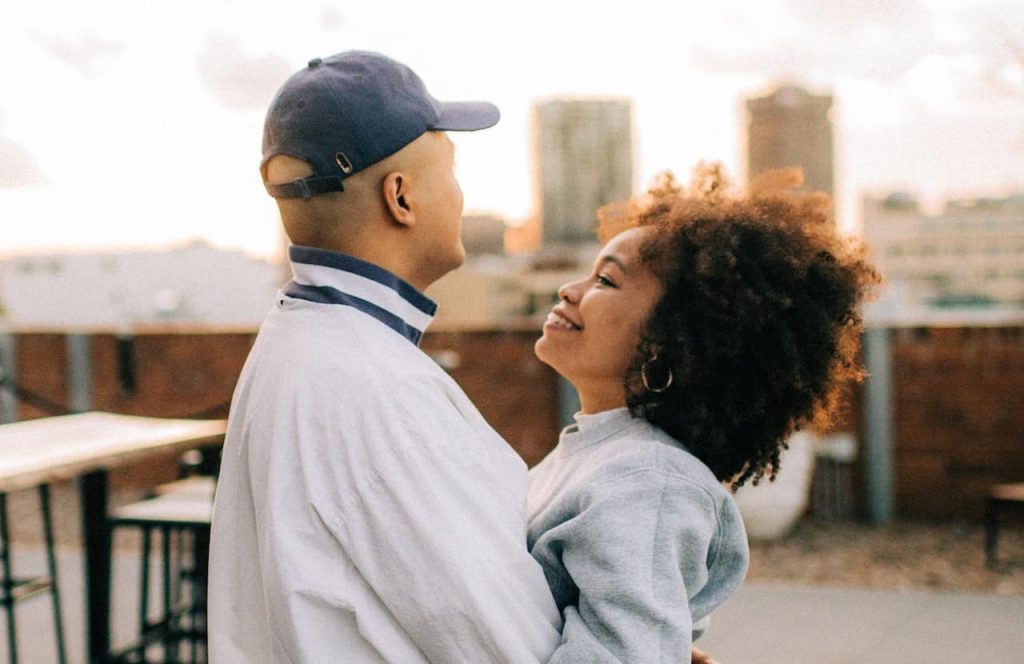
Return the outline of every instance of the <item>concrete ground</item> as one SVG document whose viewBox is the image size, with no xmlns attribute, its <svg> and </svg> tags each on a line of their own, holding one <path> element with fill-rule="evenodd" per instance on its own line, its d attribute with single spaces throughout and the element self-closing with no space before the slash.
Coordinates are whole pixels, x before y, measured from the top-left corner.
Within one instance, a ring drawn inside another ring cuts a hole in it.
<svg viewBox="0 0 1024 664">
<path fill-rule="evenodd" d="M 724 664 L 895 664 L 984 662 L 988 664 L 1019 664 L 1024 662 L 1024 596 L 914 591 L 903 592 L 767 583 L 747 583 L 714 614 L 708 631 L 698 644 Z"/>
<path fill-rule="evenodd" d="M 1024 596 L 965 593 L 869 590 L 759 582 L 747 582 L 713 617 L 711 627 L 699 644 L 724 664 L 786 664 L 921 663 L 936 664 L 970 662 L 1018 664 L 1024 661 Z M 49 598 L 43 594 L 17 606 L 19 658 L 25 664 L 53 664 L 56 660 Z M 84 662 L 83 572 L 80 550 L 66 546 L 58 553 L 70 663 Z M 115 556 L 113 636 L 114 645 L 129 642 L 136 617 L 138 557 L 121 546 Z M 41 548 L 23 547 L 14 552 L 16 573 L 40 573 L 46 566 Z M 7 662 L 6 629 L 0 629 L 0 662 Z"/>
</svg>

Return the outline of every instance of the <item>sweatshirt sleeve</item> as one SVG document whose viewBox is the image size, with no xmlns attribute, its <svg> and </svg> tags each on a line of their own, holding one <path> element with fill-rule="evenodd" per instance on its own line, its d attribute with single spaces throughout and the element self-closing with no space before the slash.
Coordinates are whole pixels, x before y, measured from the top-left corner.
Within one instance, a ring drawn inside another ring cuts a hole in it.
<svg viewBox="0 0 1024 664">
<path fill-rule="evenodd" d="M 717 527 L 715 503 L 706 490 L 679 477 L 652 469 L 637 471 L 612 481 L 590 487 L 583 495 L 579 514 L 553 535 L 560 538 L 563 565 L 579 590 L 578 603 L 564 609 L 565 622 L 560 646 L 550 661 L 554 664 L 610 662 L 646 663 L 651 662 L 690 662 L 694 626 L 688 600 L 707 580 L 707 569 Z"/>
</svg>

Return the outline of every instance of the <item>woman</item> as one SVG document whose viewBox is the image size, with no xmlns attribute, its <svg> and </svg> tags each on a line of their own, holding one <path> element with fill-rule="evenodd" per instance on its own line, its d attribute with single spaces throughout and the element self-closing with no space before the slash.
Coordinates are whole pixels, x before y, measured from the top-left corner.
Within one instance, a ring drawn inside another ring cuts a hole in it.
<svg viewBox="0 0 1024 664">
<path fill-rule="evenodd" d="M 631 204 L 623 220 L 603 219 L 604 246 L 589 275 L 564 285 L 535 348 L 537 356 L 571 382 L 578 392 L 582 409 L 550 455 L 530 472 L 529 548 L 542 566 L 565 621 L 562 642 L 551 662 L 688 662 L 692 644 L 707 625 L 709 613 L 740 585 L 746 571 L 749 553 L 741 518 L 728 490 L 775 475 L 786 438 L 800 425 L 825 419 L 833 410 L 842 385 L 862 375 L 855 362 L 861 323 L 856 310 L 877 277 L 860 248 L 840 237 L 827 215 L 827 198 L 780 189 L 780 177 L 744 196 L 731 194 L 718 166 L 700 167 L 689 190 L 682 189 L 666 174 L 644 200 Z"/>
</svg>

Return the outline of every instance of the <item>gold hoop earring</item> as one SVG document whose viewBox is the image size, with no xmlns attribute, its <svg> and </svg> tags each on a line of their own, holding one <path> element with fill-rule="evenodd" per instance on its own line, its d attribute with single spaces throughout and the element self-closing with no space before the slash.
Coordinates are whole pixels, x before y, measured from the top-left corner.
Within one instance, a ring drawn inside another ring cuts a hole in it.
<svg viewBox="0 0 1024 664">
<path fill-rule="evenodd" d="M 648 391 L 656 394 L 665 392 L 673 383 L 673 375 L 670 367 L 668 370 L 667 379 L 664 385 L 659 387 L 652 387 L 648 375 L 648 369 L 651 364 L 657 361 L 658 357 L 656 353 L 655 355 L 643 363 L 641 367 L 641 376 L 644 387 Z"/>
</svg>

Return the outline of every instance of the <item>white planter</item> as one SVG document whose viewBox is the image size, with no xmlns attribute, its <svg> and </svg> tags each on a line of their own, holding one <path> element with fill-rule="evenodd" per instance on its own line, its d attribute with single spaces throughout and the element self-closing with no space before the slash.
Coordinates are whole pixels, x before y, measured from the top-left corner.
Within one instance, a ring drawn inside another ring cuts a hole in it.
<svg viewBox="0 0 1024 664">
<path fill-rule="evenodd" d="M 757 486 L 748 483 L 734 495 L 742 516 L 750 540 L 773 540 L 787 535 L 806 511 L 809 504 L 811 483 L 814 467 L 814 433 L 801 431 L 793 434 L 788 441 L 790 449 L 783 451 L 780 462 L 781 469 L 774 483 L 764 480 Z"/>
</svg>

